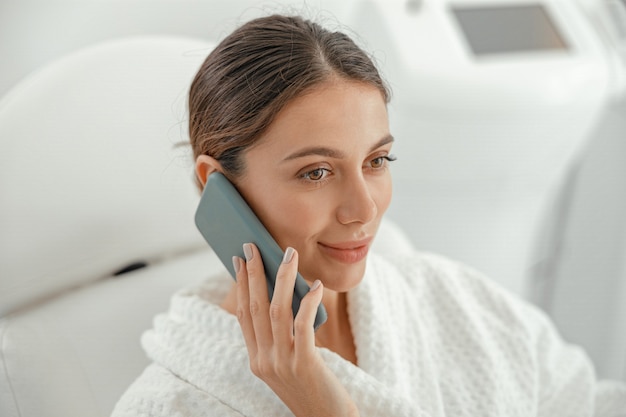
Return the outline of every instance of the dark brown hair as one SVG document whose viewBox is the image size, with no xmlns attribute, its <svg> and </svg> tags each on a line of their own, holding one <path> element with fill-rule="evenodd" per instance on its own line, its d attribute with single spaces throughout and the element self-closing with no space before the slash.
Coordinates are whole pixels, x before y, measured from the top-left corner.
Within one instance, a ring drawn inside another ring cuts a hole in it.
<svg viewBox="0 0 626 417">
<path fill-rule="evenodd" d="M 250 21 L 237 29 L 227 37 L 209 54 L 193 80 L 189 96 L 189 133 L 195 159 L 202 154 L 211 156 L 220 162 L 227 176 L 235 178 L 242 174 L 245 168 L 242 163 L 241 152 L 253 145 L 271 123 L 280 110 L 291 100 L 333 77 L 368 83 L 379 89 L 386 103 L 391 95 L 370 57 L 345 34 L 326 30 L 316 23 L 293 16 L 272 15 Z"/>
</svg>

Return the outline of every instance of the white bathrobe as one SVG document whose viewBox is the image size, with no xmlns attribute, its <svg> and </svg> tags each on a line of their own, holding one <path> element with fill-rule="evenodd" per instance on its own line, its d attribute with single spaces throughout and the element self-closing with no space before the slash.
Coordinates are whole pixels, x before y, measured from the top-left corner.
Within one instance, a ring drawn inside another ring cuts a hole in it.
<svg viewBox="0 0 626 417">
<path fill-rule="evenodd" d="M 591 362 L 580 348 L 563 343 L 548 319 L 537 309 L 514 297 L 471 269 L 438 256 L 414 252 L 393 259 L 370 254 L 363 283 L 348 293 L 349 316 L 355 340 L 358 367 L 329 350 L 320 348 L 321 355 L 349 392 L 363 416 L 476 416 L 521 417 L 626 416 L 626 385 L 615 382 L 597 382 Z M 152 363 L 120 399 L 112 416 L 244 416 L 273 417 L 293 415 L 273 392 L 249 370 L 247 350 L 236 318 L 217 307 L 230 285 L 230 278 L 224 276 L 209 280 L 200 288 L 181 291 L 173 297 L 169 313 L 156 317 L 154 328 L 143 336 L 143 345 Z"/>
</svg>

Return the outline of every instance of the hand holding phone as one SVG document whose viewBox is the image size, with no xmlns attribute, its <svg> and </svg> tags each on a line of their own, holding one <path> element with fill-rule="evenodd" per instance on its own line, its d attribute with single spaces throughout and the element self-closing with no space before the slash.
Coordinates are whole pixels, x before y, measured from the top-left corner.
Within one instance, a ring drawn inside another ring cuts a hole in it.
<svg viewBox="0 0 626 417">
<path fill-rule="evenodd" d="M 232 260 L 233 256 L 245 257 L 243 250 L 243 243 L 254 243 L 258 249 L 263 262 L 267 284 L 269 298 L 271 301 L 274 292 L 276 276 L 284 255 L 282 250 L 239 193 L 223 174 L 215 172 L 208 176 L 195 217 L 195 222 L 199 230 L 234 279 L 236 275 Z M 292 310 L 295 317 L 299 309 L 302 298 L 309 292 L 309 287 L 302 276 L 297 272 L 292 301 Z M 314 324 L 315 329 L 325 322 L 327 317 L 324 305 L 319 304 Z"/>
<path fill-rule="evenodd" d="M 317 349 L 315 337 L 312 327 L 317 307 L 320 303 L 323 295 L 323 286 L 318 280 L 314 283 L 309 293 L 302 301 L 300 312 L 293 323 L 286 319 L 290 313 L 289 303 L 293 296 L 292 289 L 295 283 L 298 261 L 298 251 L 289 252 L 281 265 L 276 279 L 277 283 L 271 303 L 267 301 L 267 286 L 263 277 L 264 272 L 261 257 L 257 247 L 253 243 L 245 246 L 246 262 L 236 256 L 233 260 L 238 280 L 237 289 L 238 319 L 246 344 L 251 372 L 268 385 L 296 416 L 313 415 L 338 415 L 345 416 L 358 415 L 358 409 L 346 389 L 327 365 Z"/>
</svg>

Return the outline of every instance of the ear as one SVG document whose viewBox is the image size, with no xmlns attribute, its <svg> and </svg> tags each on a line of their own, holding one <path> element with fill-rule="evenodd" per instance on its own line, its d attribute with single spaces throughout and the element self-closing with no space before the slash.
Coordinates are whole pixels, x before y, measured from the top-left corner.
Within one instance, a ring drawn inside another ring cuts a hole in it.
<svg viewBox="0 0 626 417">
<path fill-rule="evenodd" d="M 196 175 L 199 182 L 204 186 L 205 185 L 209 175 L 214 172 L 223 172 L 221 164 L 214 158 L 204 154 L 197 157 L 196 162 Z"/>
</svg>

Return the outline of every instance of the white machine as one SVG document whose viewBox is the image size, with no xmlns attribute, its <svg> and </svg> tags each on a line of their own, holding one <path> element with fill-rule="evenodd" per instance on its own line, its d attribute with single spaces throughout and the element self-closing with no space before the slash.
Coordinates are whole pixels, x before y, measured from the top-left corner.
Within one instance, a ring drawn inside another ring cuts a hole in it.
<svg viewBox="0 0 626 417">
<path fill-rule="evenodd" d="M 587 144 L 591 133 L 607 105 L 622 96 L 625 88 L 624 75 L 616 50 L 603 38 L 582 6 L 571 0 L 535 0 L 523 2 L 508 0 L 462 0 L 384 1 L 359 2 L 353 24 L 385 69 L 394 91 L 390 112 L 399 160 L 394 167 L 395 193 L 390 215 L 403 225 L 419 247 L 440 252 L 473 265 L 517 293 L 528 297 L 529 277 L 542 259 L 534 247 L 539 227 L 554 194 L 561 186 L 566 172 Z"/>
<path fill-rule="evenodd" d="M 532 299 L 549 313 L 565 337 L 583 346 L 593 359 L 600 375 L 610 378 L 626 380 L 626 96 L 608 106 L 590 136 L 591 141 L 583 157 L 573 168 L 563 192 L 559 195 L 552 214 L 545 220 L 548 225 L 541 240 L 545 262 L 536 272 L 533 283 Z M 626 75 L 626 1 L 619 0 L 581 2 L 594 25 L 611 49 L 618 51 L 621 62 L 616 69 Z"/>
</svg>

